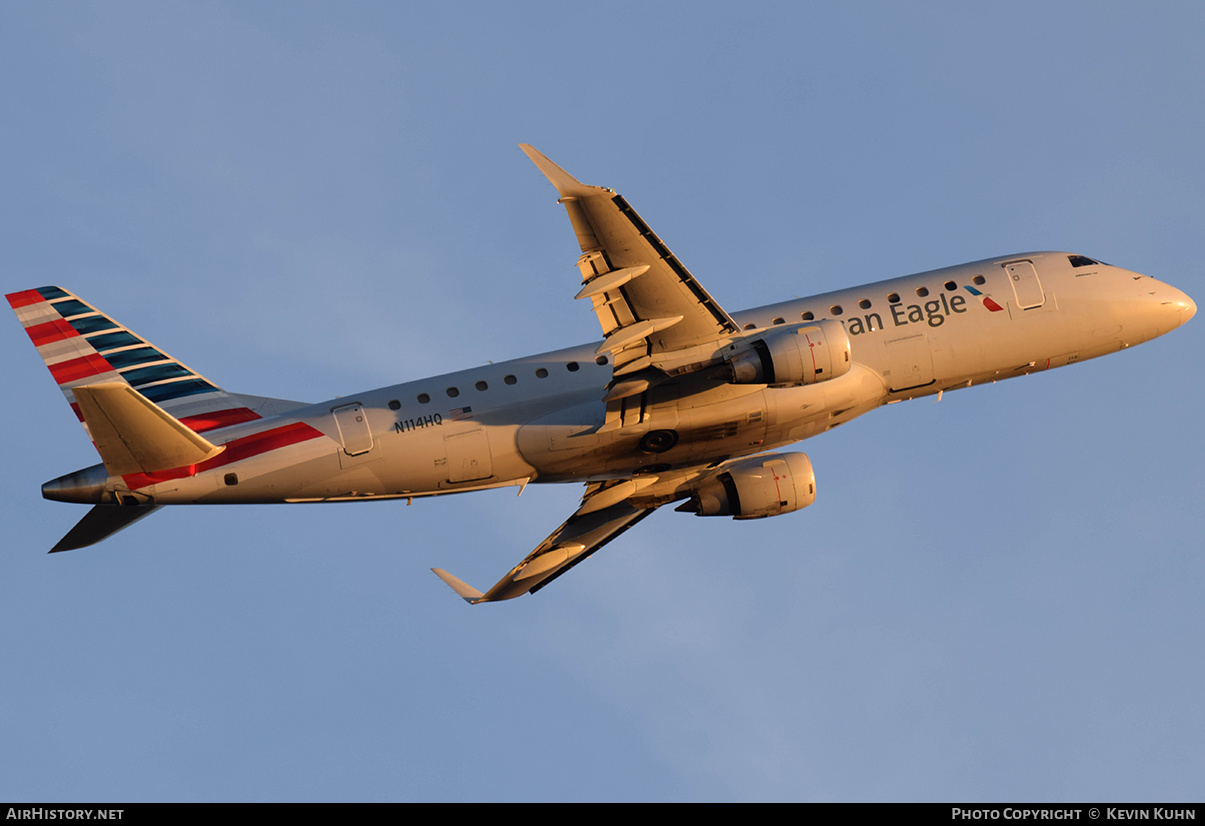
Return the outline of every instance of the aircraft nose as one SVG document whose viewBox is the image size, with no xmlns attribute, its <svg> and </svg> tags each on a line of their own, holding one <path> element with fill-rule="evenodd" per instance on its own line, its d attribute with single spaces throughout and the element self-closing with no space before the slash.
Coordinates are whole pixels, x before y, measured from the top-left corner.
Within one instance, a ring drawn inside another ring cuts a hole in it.
<svg viewBox="0 0 1205 826">
<path fill-rule="evenodd" d="M 1174 317 L 1170 321 L 1170 329 L 1183 325 L 1196 314 L 1196 304 L 1187 294 L 1173 287 L 1167 286 L 1166 291 L 1170 294 L 1163 299 L 1163 304 L 1169 315 Z"/>
<path fill-rule="evenodd" d="M 1193 317 L 1196 313 L 1196 305 L 1190 297 L 1182 293 L 1182 298 L 1179 303 L 1181 307 L 1181 324 L 1185 323 Z"/>
<path fill-rule="evenodd" d="M 1139 282 L 1143 298 L 1135 307 L 1143 321 L 1139 324 L 1155 337 L 1163 335 L 1184 324 L 1196 314 L 1196 304 L 1188 295 L 1175 287 L 1148 277 Z"/>
</svg>

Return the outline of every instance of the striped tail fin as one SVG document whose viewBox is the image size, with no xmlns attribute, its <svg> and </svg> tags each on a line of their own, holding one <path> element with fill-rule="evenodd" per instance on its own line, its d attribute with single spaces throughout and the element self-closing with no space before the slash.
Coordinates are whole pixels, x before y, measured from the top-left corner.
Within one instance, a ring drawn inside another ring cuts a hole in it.
<svg viewBox="0 0 1205 826">
<path fill-rule="evenodd" d="M 244 404 L 250 398 L 230 394 L 71 293 L 59 287 L 49 286 L 8 294 L 6 298 L 82 424 L 88 430 L 73 388 L 104 383 L 125 383 L 197 433 L 261 418 Z"/>
</svg>

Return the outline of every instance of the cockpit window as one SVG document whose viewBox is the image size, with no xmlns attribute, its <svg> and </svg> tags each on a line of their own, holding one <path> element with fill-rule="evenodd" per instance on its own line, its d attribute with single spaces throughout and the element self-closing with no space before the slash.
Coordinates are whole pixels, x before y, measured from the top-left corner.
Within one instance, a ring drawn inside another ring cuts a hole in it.
<svg viewBox="0 0 1205 826">
<path fill-rule="evenodd" d="M 1072 266 L 1075 268 L 1090 266 L 1108 266 L 1100 262 L 1082 255 L 1069 255 L 1069 260 Z"/>
</svg>

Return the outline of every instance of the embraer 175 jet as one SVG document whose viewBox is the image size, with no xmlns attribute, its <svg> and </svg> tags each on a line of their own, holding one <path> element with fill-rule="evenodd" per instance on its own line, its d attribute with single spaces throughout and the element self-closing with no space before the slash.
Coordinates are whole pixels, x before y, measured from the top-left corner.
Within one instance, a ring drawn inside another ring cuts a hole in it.
<svg viewBox="0 0 1205 826">
<path fill-rule="evenodd" d="M 484 594 L 438 568 L 433 571 L 469 603 L 510 599 L 540 589 L 666 503 L 691 514 L 749 519 L 780 515 L 812 505 L 817 492 L 811 461 L 801 452 L 766 452 L 812 437 L 886 404 L 1068 365 L 1154 339 L 1188 321 L 1197 309 L 1188 295 L 1160 281 L 1077 254 L 1041 251 L 989 259 L 731 314 L 720 307 L 620 195 L 609 189 L 582 184 L 529 145 L 521 147 L 557 190 L 581 249 L 579 298 L 589 301 L 602 327 L 602 341 L 310 404 L 227 392 L 63 288 L 46 287 L 9 294 L 8 300 L 101 455 L 102 462 L 43 484 L 45 498 L 94 506 L 51 552 L 92 545 L 165 505 L 344 501 L 420 497 L 537 483 L 585 483 L 578 510 Z"/>
</svg>

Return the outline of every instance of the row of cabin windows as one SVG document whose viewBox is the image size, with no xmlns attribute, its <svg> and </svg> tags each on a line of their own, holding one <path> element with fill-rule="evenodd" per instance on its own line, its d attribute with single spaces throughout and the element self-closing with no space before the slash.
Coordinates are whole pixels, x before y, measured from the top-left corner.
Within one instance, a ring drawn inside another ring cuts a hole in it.
<svg viewBox="0 0 1205 826">
<path fill-rule="evenodd" d="M 459 396 L 460 392 L 459 388 L 452 386 L 445 389 L 446 395 L 450 398 L 455 398 Z M 425 392 L 417 395 L 417 401 L 421 404 L 429 404 L 432 396 Z M 515 385 L 518 381 L 517 375 L 509 374 L 502 379 L 506 385 Z M 569 361 L 565 366 L 569 372 L 576 372 L 580 370 L 580 364 L 575 361 Z M 542 379 L 548 377 L 549 372 L 546 368 L 540 367 L 535 370 L 535 377 Z M 474 384 L 475 389 L 482 392 L 488 390 L 488 382 L 481 380 Z M 609 363 L 607 355 L 597 356 L 595 362 L 602 367 Z M 401 406 L 400 401 L 392 400 L 388 405 L 391 410 L 398 410 Z"/>
<path fill-rule="evenodd" d="M 841 316 L 844 312 L 844 308 L 840 305 L 832 305 L 829 309 L 831 316 Z M 897 304 L 901 302 L 900 294 L 894 292 L 887 295 L 887 299 L 890 304 Z M 858 303 L 859 309 L 868 310 L 872 308 L 872 300 L 863 298 Z M 928 296 L 930 292 L 928 287 L 920 286 L 915 289 L 916 295 L 922 298 Z M 955 281 L 946 281 L 943 286 L 948 291 L 955 291 L 959 287 Z M 816 319 L 813 311 L 806 311 L 801 314 L 801 320 L 808 321 Z M 981 275 L 975 275 L 972 280 L 978 287 L 986 284 L 986 279 Z M 785 317 L 777 317 L 772 320 L 773 325 L 786 324 Z M 755 329 L 757 325 L 751 323 L 745 325 L 744 329 L 748 330 Z"/>
<path fill-rule="evenodd" d="M 840 316 L 845 311 L 841 305 L 832 305 L 829 309 L 832 316 Z M 889 304 L 898 304 L 901 300 L 900 294 L 892 292 L 887 297 Z M 929 289 L 923 285 L 915 289 L 916 295 L 923 298 L 929 295 Z M 860 299 L 858 305 L 860 309 L 869 310 L 872 306 L 871 299 Z M 416 398 L 420 404 L 430 404 L 430 394 L 420 393 Z M 455 387 L 448 387 L 445 392 L 449 398 L 459 397 L 459 389 Z M 519 381 L 515 375 L 509 374 L 504 377 L 504 384 L 513 385 Z M 476 391 L 488 391 L 488 383 L 482 380 L 475 383 Z M 811 311 L 806 311 L 801 314 L 801 320 L 807 321 L 814 320 L 816 315 Z M 575 372 L 581 368 L 578 362 L 569 362 L 565 365 L 568 371 Z M 549 374 L 546 368 L 537 368 L 535 374 L 537 378 L 546 378 Z M 943 286 L 948 291 L 956 291 L 958 285 L 953 281 L 946 281 Z M 984 285 L 986 280 L 982 275 L 975 275 L 972 280 L 978 286 Z M 600 356 L 595 360 L 598 365 L 605 365 L 609 362 L 607 356 Z M 775 325 L 786 324 L 785 317 L 775 317 L 771 323 Z M 390 401 L 389 406 L 393 410 L 400 409 L 400 402 Z M 750 323 L 744 326 L 745 330 L 755 329 L 757 325 Z"/>
</svg>

